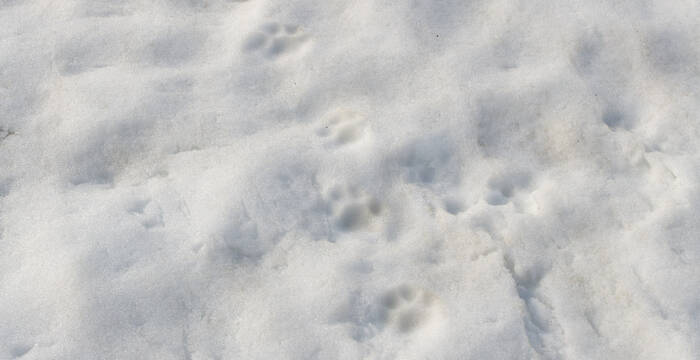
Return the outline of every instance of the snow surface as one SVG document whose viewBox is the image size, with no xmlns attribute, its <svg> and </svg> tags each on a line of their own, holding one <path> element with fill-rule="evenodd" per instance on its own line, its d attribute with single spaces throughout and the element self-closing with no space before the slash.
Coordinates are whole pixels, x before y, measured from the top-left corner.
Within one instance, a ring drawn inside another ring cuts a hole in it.
<svg viewBox="0 0 700 360">
<path fill-rule="evenodd" d="M 594 1 L 513 0 L 285 0 L 0 0 L 0 359 L 700 359 L 700 3 L 696 0 L 616 0 Z"/>
</svg>

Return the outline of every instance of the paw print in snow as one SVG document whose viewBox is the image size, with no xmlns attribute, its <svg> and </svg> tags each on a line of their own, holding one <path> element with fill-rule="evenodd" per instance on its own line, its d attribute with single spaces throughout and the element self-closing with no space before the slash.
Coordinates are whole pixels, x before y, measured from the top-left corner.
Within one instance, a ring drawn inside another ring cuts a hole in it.
<svg viewBox="0 0 700 360">
<path fill-rule="evenodd" d="M 365 132 L 365 122 L 362 116 L 354 112 L 345 110 L 341 110 L 336 112 L 329 116 L 327 121 L 317 130 L 317 135 L 321 137 L 330 139 L 333 144 L 340 146 L 356 142 L 361 139 Z"/>
<path fill-rule="evenodd" d="M 298 26 L 286 24 L 284 25 L 274 22 L 263 25 L 258 32 L 257 31 L 249 35 L 244 44 L 244 49 L 249 52 L 258 53 L 269 59 L 274 60 L 286 54 L 291 54 L 300 48 L 308 39 Z"/>
<path fill-rule="evenodd" d="M 389 291 L 382 296 L 380 300 L 380 320 L 385 327 L 392 328 L 401 333 L 409 333 L 428 324 L 437 318 L 438 306 L 438 301 L 435 295 L 427 291 L 406 285 L 402 285 Z"/>
<path fill-rule="evenodd" d="M 517 172 L 513 173 L 505 173 L 491 178 L 488 183 L 489 192 L 486 198 L 486 202 L 491 205 L 498 206 L 506 204 L 514 198 L 518 192 L 529 189 L 532 181 L 529 173 L 525 172 Z"/>
<path fill-rule="evenodd" d="M 144 200 L 142 201 L 136 201 L 129 207 L 128 212 L 137 218 L 142 225 L 147 229 L 164 226 L 162 209 L 155 203 L 150 200 Z"/>
<path fill-rule="evenodd" d="M 340 231 L 349 232 L 359 230 L 369 226 L 373 218 L 381 214 L 383 207 L 381 202 L 376 198 L 364 195 L 358 190 L 352 187 L 345 189 L 337 187 L 330 191 L 329 197 L 330 197 L 329 203 L 330 211 L 333 216 L 333 223 Z"/>
</svg>

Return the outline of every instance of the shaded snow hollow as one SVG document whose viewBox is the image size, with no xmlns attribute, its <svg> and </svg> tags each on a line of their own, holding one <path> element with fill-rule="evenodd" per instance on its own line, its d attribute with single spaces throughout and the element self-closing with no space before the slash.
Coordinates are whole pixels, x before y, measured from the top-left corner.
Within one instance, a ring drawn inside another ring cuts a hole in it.
<svg viewBox="0 0 700 360">
<path fill-rule="evenodd" d="M 0 359 L 700 359 L 700 3 L 694 0 L 521 1 L 509 0 L 320 1 L 226 0 L 0 0 Z"/>
</svg>

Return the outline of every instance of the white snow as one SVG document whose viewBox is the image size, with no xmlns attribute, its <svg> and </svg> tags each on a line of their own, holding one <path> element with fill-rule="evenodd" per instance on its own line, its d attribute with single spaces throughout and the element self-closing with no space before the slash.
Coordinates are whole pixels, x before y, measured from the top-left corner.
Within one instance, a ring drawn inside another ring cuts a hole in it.
<svg viewBox="0 0 700 360">
<path fill-rule="evenodd" d="M 0 0 L 0 359 L 700 359 L 700 3 L 695 0 L 615 0 L 593 1 L 507 0 L 322 1 L 318 0 Z"/>
</svg>

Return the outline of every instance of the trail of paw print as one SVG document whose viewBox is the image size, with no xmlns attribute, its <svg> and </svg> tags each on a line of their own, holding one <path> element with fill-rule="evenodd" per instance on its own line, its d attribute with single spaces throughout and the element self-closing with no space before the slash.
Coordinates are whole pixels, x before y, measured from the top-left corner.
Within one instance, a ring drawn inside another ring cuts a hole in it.
<svg viewBox="0 0 700 360">
<path fill-rule="evenodd" d="M 305 35 L 297 25 L 281 24 L 275 22 L 271 22 L 264 25 L 257 31 L 249 35 L 244 44 L 244 49 L 249 52 L 258 53 L 271 60 L 276 59 L 286 54 L 291 54 L 300 48 L 309 38 Z"/>
<path fill-rule="evenodd" d="M 381 214 L 383 207 L 382 203 L 376 198 L 363 194 L 357 189 L 353 187 L 336 187 L 330 190 L 328 198 L 329 209 L 332 215 L 334 226 L 341 231 L 348 232 L 359 230 L 369 226 L 373 218 Z"/>
<path fill-rule="evenodd" d="M 352 111 L 344 110 L 337 111 L 330 115 L 318 129 L 316 133 L 320 137 L 330 139 L 330 142 L 336 146 L 341 146 L 355 142 L 361 139 L 365 132 L 365 122 L 362 116 Z"/>
<path fill-rule="evenodd" d="M 424 326 L 433 321 L 437 318 L 438 306 L 438 300 L 436 296 L 425 290 L 407 285 L 402 285 L 387 292 L 380 298 L 379 305 L 379 318 L 384 328 L 390 328 L 402 333 L 410 333 Z"/>
</svg>

